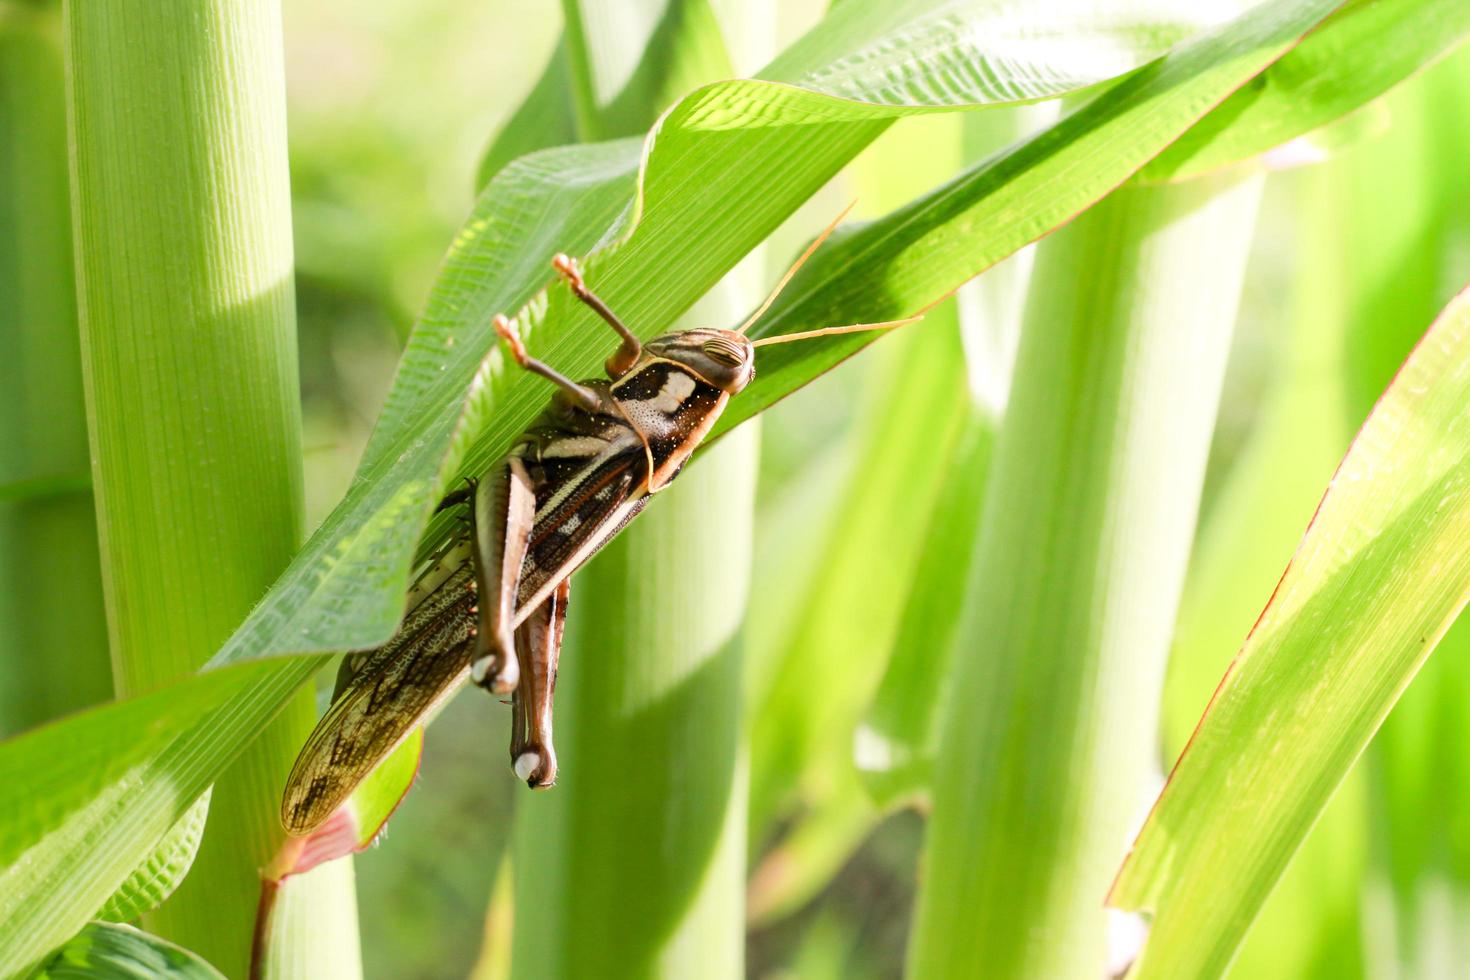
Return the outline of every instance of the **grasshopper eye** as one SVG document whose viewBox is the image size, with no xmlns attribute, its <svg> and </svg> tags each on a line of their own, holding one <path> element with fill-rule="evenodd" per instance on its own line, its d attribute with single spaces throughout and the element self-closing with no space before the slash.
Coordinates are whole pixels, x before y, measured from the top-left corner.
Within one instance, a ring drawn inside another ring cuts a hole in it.
<svg viewBox="0 0 1470 980">
<path fill-rule="evenodd" d="M 702 346 L 704 352 L 713 359 L 723 364 L 733 367 L 739 367 L 744 361 L 744 353 L 737 345 L 723 338 L 713 338 L 705 342 Z"/>
</svg>

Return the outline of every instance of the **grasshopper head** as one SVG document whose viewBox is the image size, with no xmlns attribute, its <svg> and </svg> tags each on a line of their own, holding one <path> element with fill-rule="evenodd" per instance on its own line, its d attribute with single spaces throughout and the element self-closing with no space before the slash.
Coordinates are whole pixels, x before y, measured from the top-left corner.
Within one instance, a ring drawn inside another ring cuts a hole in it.
<svg viewBox="0 0 1470 980">
<path fill-rule="evenodd" d="M 717 328 L 698 328 L 659 336 L 643 346 L 649 355 L 682 365 L 700 377 L 732 396 L 742 391 L 754 376 L 754 348 L 750 339 L 735 331 Z"/>
</svg>

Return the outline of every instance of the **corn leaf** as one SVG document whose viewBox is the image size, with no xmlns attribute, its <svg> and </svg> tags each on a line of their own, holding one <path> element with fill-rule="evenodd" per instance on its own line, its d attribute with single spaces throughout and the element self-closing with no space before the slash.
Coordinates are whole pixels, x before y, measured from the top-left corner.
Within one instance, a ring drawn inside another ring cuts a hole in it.
<svg viewBox="0 0 1470 980">
<path fill-rule="evenodd" d="M 1183 180 L 1236 164 L 1312 131 L 1361 108 L 1463 41 L 1470 32 L 1470 5 L 1459 0 L 1354 0 L 1331 17 L 1291 52 L 1234 95 L 1141 172 L 1142 180 Z"/>
<path fill-rule="evenodd" d="M 1151 934 L 1130 976 L 1212 976 L 1222 972 L 1260 905 L 1333 792 L 1470 595 L 1470 419 L 1463 410 L 1470 393 L 1470 293 L 1462 293 L 1431 328 L 1383 396 L 1344 459 L 1299 549 L 1183 754 L 1120 874 L 1109 902 L 1152 916 Z"/>
<path fill-rule="evenodd" d="M 940 18 L 937 3 L 905 8 L 907 21 L 846 4 L 768 69 L 769 80 L 719 83 L 693 93 L 666 115 L 648 139 L 545 151 L 515 162 L 492 182 L 452 246 L 349 494 L 215 659 L 215 666 L 253 658 L 374 646 L 393 633 L 418 543 L 440 490 L 502 454 L 546 398 L 545 388 L 507 367 L 487 328 L 494 311 L 517 312 L 532 349 L 571 374 L 593 373 L 607 346 L 602 331 L 560 289 L 541 296 L 551 252 L 595 253 L 587 261 L 587 276 L 644 336 L 663 329 L 842 165 L 902 113 L 1057 96 L 1100 82 L 1155 55 L 1165 30 L 1103 24 L 1060 6 L 1043 11 L 1011 9 L 1008 23 L 989 7 Z M 99 709 L 0 746 L 0 887 L 0 969 L 31 962 L 81 927 L 321 661 L 290 659 L 187 679 L 144 698 Z M 764 331 L 913 311 L 1080 211 L 1135 171 L 1226 96 L 1270 64 L 1335 7 L 1335 0 L 1293 0 L 1253 11 L 1110 87 L 1088 105 L 1017 149 L 830 249 L 854 266 L 817 265 Z M 732 423 L 814 377 L 858 346 L 838 340 L 767 362 Z M 889 43 L 912 45 L 916 57 L 897 66 L 881 57 Z M 985 37 L 999 37 L 1004 60 L 974 46 Z M 446 533 L 442 522 L 429 528 L 430 545 Z M 1016 58 L 1016 35 L 1032 38 Z"/>
<path fill-rule="evenodd" d="M 31 980 L 223 980 L 223 974 L 195 954 L 163 939 L 126 925 L 104 922 L 95 922 L 88 925 L 54 954 L 33 976 Z"/>
<path fill-rule="evenodd" d="M 97 918 L 112 922 L 129 922 L 162 904 L 187 874 L 193 862 L 202 839 L 209 811 L 211 793 L 206 791 L 164 837 L 151 855 L 128 877 L 97 914 Z"/>
</svg>

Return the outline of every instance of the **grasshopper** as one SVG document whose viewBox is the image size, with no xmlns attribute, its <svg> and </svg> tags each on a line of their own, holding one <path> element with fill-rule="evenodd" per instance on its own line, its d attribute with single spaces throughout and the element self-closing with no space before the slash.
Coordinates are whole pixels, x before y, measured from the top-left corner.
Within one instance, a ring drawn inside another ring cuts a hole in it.
<svg viewBox="0 0 1470 980">
<path fill-rule="evenodd" d="M 344 658 L 332 704 L 306 743 L 288 779 L 282 806 L 282 824 L 292 835 L 306 835 L 321 825 L 383 759 L 467 677 L 495 694 L 512 694 L 511 763 L 516 776 L 534 789 L 552 786 L 558 770 L 552 735 L 552 704 L 572 574 L 640 512 L 653 494 L 670 485 L 732 399 L 752 381 L 756 347 L 836 333 L 891 328 L 923 317 L 816 330 L 753 341 L 745 333 L 767 310 L 800 267 L 834 230 L 846 210 L 797 259 L 757 310 L 738 329 L 698 328 L 669 333 L 642 343 L 587 286 L 575 261 L 558 253 L 552 266 L 578 299 L 592 309 L 619 337 L 619 347 L 605 360 L 606 379 L 574 381 L 529 355 L 511 320 L 497 314 L 492 325 L 519 366 L 556 385 L 553 400 L 502 461 L 481 479 L 445 497 L 439 508 L 466 506 L 468 531 L 435 554 L 409 591 L 405 621 L 387 645 Z"/>
</svg>

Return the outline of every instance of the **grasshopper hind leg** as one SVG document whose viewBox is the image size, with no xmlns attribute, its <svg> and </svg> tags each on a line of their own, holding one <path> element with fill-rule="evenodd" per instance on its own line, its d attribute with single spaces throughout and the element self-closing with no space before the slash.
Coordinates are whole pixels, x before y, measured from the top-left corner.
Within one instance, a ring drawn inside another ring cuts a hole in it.
<svg viewBox="0 0 1470 980">
<path fill-rule="evenodd" d="M 510 756 L 515 775 L 533 789 L 547 788 L 554 784 L 558 771 L 552 731 L 552 707 L 560 649 L 564 632 L 570 581 L 565 578 L 540 607 L 531 614 L 517 631 L 516 638 L 523 669 L 521 682 L 514 695 Z"/>
<path fill-rule="evenodd" d="M 475 490 L 473 513 L 474 556 L 478 594 L 477 609 L 478 623 L 471 672 L 473 682 L 499 695 L 515 690 L 520 676 L 513 627 L 522 568 L 527 554 L 535 513 L 535 494 L 524 464 L 513 455 L 494 473 L 479 482 Z"/>
</svg>

